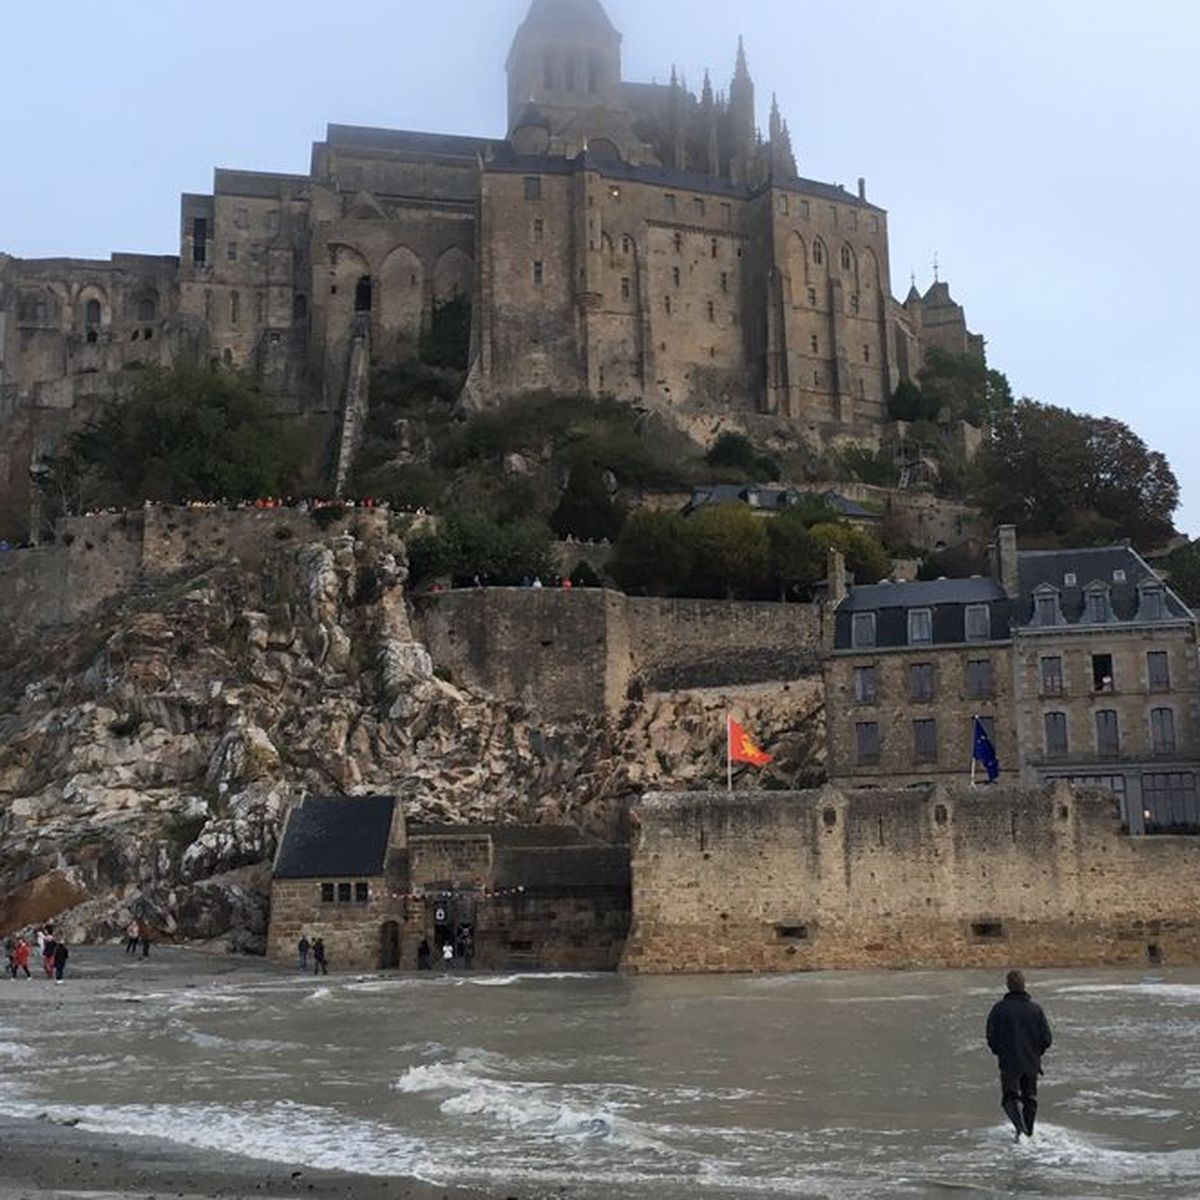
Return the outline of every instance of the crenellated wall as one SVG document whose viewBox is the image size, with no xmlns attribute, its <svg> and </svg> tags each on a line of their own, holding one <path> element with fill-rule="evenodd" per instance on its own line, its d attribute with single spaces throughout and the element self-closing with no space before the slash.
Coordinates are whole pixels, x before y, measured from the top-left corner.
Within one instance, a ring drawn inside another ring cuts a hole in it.
<svg viewBox="0 0 1200 1200">
<path fill-rule="evenodd" d="M 648 796 L 637 806 L 632 854 L 634 923 L 623 966 L 630 971 L 777 971 L 938 967 L 1200 964 L 1200 837 L 1131 837 L 1122 833 L 1116 800 L 1110 793 L 1061 787 L 1045 789 L 985 788 L 843 791 L 832 788 L 806 793 L 702 793 Z"/>
</svg>

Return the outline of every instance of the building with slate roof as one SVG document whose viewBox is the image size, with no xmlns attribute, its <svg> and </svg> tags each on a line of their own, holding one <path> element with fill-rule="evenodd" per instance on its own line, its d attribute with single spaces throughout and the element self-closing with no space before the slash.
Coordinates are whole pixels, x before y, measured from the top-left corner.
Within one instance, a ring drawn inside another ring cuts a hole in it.
<svg viewBox="0 0 1200 1200">
<path fill-rule="evenodd" d="M 466 969 L 551 968 L 611 971 L 619 962 L 630 920 L 630 875 L 628 847 L 602 844 L 566 827 L 474 826 L 409 826 L 395 797 L 310 797 L 289 812 L 274 862 L 268 955 L 279 963 L 294 963 L 300 937 L 324 940 L 331 970 L 416 969 L 419 947 L 425 942 L 436 966 L 447 943 L 455 950 L 455 967 Z"/>
<path fill-rule="evenodd" d="M 928 346 L 983 354 L 944 282 L 901 305 L 891 294 L 887 213 L 868 199 L 864 181 L 851 190 L 801 174 L 784 116 L 773 105 L 764 134 L 746 49 L 739 45 L 724 93 L 706 77 L 698 94 L 673 74 L 668 84 L 625 80 L 621 38 L 599 0 L 534 0 L 507 55 L 508 111 L 492 137 L 330 125 L 302 174 L 219 169 L 211 193 L 182 196 L 178 256 L 118 255 L 107 261 L 19 260 L 0 254 L 0 412 L 6 456 L 0 463 L 0 537 L 22 536 L 29 522 L 30 473 L 138 367 L 205 358 L 252 370 L 283 411 L 326 415 L 312 425 L 343 429 L 334 483 L 344 478 L 359 443 L 369 406 L 368 363 L 394 364 L 416 357 L 423 342 L 452 340 L 470 326 L 467 399 L 477 405 L 538 390 L 614 397 L 672 412 L 743 411 L 770 414 L 817 445 L 847 435 L 877 440 L 894 387 L 917 374 Z"/>
<path fill-rule="evenodd" d="M 825 663 L 830 774 L 836 779 L 874 786 L 962 780 L 970 775 L 974 718 L 978 715 L 995 744 L 1003 774 L 1029 784 L 1060 779 L 1108 788 L 1120 798 L 1125 826 L 1133 833 L 1200 832 L 1200 717 L 1196 621 L 1187 607 L 1131 547 L 1019 552 L 1014 528 L 999 530 L 990 577 L 852 586 L 835 609 L 834 646 Z"/>
</svg>

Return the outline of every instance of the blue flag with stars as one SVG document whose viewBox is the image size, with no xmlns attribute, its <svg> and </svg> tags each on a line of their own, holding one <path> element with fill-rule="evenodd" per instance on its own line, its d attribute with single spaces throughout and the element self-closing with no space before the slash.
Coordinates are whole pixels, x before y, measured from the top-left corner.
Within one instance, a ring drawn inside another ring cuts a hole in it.
<svg viewBox="0 0 1200 1200">
<path fill-rule="evenodd" d="M 1000 775 L 1000 766 L 995 748 L 981 720 L 975 716 L 974 723 L 974 759 L 986 770 L 989 783 L 995 783 Z"/>
</svg>

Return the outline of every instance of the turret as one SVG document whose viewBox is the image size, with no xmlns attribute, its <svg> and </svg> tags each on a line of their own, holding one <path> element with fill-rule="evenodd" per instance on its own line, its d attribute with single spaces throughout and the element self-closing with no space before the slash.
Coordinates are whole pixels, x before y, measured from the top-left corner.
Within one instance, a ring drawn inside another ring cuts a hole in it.
<svg viewBox="0 0 1200 1200">
<path fill-rule="evenodd" d="M 730 89 L 729 104 L 729 120 L 732 162 L 731 173 L 735 182 L 747 182 L 755 150 L 755 100 L 754 85 L 749 73 L 743 40 L 739 35 L 736 68 Z"/>
<path fill-rule="evenodd" d="M 507 62 L 510 134 L 532 102 L 542 111 L 619 107 L 621 96 L 621 38 L 599 0 L 533 0 L 526 19 L 517 31 Z"/>
</svg>

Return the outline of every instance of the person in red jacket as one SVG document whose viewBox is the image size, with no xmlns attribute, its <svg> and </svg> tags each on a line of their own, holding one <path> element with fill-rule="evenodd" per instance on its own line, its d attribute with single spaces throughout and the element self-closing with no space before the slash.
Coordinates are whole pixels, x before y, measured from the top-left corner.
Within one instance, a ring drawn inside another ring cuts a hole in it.
<svg viewBox="0 0 1200 1200">
<path fill-rule="evenodd" d="M 23 937 L 18 937 L 14 950 L 13 959 L 13 979 L 18 978 L 18 972 L 23 971 L 26 979 L 31 978 L 29 969 L 30 945 Z"/>
</svg>

